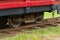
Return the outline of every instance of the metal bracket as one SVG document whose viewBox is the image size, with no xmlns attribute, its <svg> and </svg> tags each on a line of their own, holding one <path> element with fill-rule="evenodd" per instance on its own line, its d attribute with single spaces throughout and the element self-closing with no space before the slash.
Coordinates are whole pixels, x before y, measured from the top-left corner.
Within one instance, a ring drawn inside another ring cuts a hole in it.
<svg viewBox="0 0 60 40">
<path fill-rule="evenodd" d="M 55 11 L 57 8 L 57 13 L 60 14 L 60 4 L 55 4 L 57 5 L 53 5 L 52 7 Z"/>
</svg>

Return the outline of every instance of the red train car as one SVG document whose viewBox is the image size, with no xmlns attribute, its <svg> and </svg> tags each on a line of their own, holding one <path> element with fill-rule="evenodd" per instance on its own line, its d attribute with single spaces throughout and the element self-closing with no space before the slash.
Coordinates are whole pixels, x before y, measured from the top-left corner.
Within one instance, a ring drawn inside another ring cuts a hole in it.
<svg viewBox="0 0 60 40">
<path fill-rule="evenodd" d="M 44 13 L 46 10 L 47 12 L 52 12 L 57 7 L 57 5 L 54 5 L 55 4 L 56 0 L 0 0 L 0 15 L 1 17 L 0 17 L 0 26 L 2 26 L 2 25 L 6 25 L 7 21 L 11 27 L 12 26 L 12 27 L 19 27 L 22 24 L 23 21 L 24 23 L 29 23 L 29 22 L 36 22 L 36 23 L 39 23 L 39 21 L 41 21 L 43 18 Z M 59 5 L 58 6 L 59 6 Z"/>
<path fill-rule="evenodd" d="M 39 6 L 46 5 L 50 5 L 54 4 L 54 0 L 1 0 L 0 3 L 0 9 L 8 8 L 12 8 L 21 7 L 28 7 Z"/>
</svg>

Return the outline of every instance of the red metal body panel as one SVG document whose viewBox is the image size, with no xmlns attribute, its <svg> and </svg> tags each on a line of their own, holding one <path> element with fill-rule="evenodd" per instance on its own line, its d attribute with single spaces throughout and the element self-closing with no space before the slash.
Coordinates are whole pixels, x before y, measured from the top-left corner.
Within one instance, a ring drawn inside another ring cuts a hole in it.
<svg viewBox="0 0 60 40">
<path fill-rule="evenodd" d="M 27 7 L 30 6 L 28 7 L 34 6 L 38 6 L 49 5 L 54 4 L 55 1 L 53 0 L 7 0 L 9 1 L 5 0 L 0 0 L 0 9 L 11 8 L 23 7 Z"/>
<path fill-rule="evenodd" d="M 54 4 L 60 4 L 60 0 L 56 0 Z"/>
</svg>

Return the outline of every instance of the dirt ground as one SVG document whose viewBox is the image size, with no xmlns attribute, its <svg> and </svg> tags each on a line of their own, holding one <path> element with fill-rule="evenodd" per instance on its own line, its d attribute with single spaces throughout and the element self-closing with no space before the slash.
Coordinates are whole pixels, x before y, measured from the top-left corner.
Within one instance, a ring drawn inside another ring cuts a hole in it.
<svg viewBox="0 0 60 40">
<path fill-rule="evenodd" d="M 46 35 L 40 37 L 44 38 L 42 39 L 44 40 L 60 40 L 60 36 L 58 35 L 52 35 L 54 36 L 50 35 L 52 36 Z"/>
</svg>

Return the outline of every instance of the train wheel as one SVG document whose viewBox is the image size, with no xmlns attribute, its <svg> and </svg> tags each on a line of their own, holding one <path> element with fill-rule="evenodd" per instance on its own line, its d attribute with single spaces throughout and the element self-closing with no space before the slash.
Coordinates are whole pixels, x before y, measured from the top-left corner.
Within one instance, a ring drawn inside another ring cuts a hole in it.
<svg viewBox="0 0 60 40">
<path fill-rule="evenodd" d="M 0 27 L 3 26 L 5 26 L 7 23 L 7 17 L 0 17 Z"/>
<path fill-rule="evenodd" d="M 35 15 L 37 16 L 36 19 L 35 23 L 40 23 L 41 19 L 42 21 L 44 17 L 44 12 L 40 12 Z"/>
<path fill-rule="evenodd" d="M 19 27 L 20 26 L 22 21 L 21 22 L 21 18 L 17 16 L 14 16 L 10 18 L 9 21 L 9 26 L 12 27 Z"/>
</svg>

